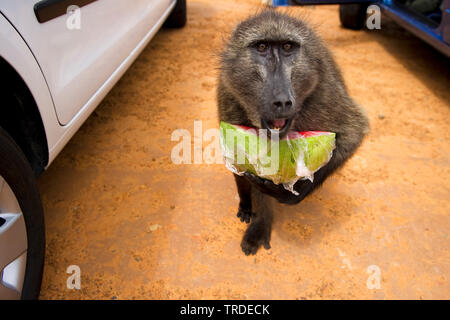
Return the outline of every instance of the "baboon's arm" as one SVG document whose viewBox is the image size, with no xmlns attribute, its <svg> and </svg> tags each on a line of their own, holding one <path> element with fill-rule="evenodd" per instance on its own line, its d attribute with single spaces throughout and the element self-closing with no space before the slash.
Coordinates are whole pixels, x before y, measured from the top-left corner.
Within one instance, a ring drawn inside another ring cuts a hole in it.
<svg viewBox="0 0 450 320">
<path fill-rule="evenodd" d="M 246 255 L 255 254 L 261 245 L 266 249 L 270 249 L 271 227 L 272 226 L 273 214 L 271 200 L 268 196 L 255 189 L 251 190 L 252 206 L 254 212 L 251 223 L 248 227 L 241 242 L 241 248 Z"/>
<path fill-rule="evenodd" d="M 235 179 L 240 200 L 238 212 L 237 216 L 239 217 L 241 221 L 248 223 L 250 222 L 252 206 L 251 191 L 251 184 L 245 177 L 234 174 Z"/>
<path fill-rule="evenodd" d="M 296 195 L 287 190 L 280 184 L 278 185 L 269 180 L 261 178 L 251 173 L 245 173 L 244 177 L 254 186 L 260 191 L 273 197 L 280 203 L 292 204 L 296 204 L 301 201 L 317 187 L 321 185 L 326 178 L 345 162 L 345 160 L 352 154 L 350 153 L 346 158 L 340 149 L 335 149 L 333 156 L 330 160 L 330 162 L 315 173 L 313 183 L 309 180 L 299 180 L 294 186 L 294 190 L 299 193 Z"/>
</svg>

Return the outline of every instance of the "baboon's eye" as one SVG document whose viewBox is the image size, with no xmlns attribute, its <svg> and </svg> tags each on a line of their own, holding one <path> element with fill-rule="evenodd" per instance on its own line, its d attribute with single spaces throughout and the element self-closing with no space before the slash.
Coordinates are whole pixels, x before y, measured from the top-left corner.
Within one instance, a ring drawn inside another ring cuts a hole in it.
<svg viewBox="0 0 450 320">
<path fill-rule="evenodd" d="M 257 50 L 260 52 L 265 52 L 267 50 L 268 46 L 269 45 L 265 42 L 258 42 L 256 45 Z"/>
<path fill-rule="evenodd" d="M 290 52 L 293 48 L 294 47 L 292 43 L 290 42 L 285 42 L 282 46 L 283 50 L 287 52 Z"/>
</svg>

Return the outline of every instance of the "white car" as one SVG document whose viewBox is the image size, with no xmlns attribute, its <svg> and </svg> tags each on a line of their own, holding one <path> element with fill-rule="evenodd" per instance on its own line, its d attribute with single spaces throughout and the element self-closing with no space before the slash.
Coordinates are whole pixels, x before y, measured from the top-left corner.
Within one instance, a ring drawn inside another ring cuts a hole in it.
<svg viewBox="0 0 450 320">
<path fill-rule="evenodd" d="M 186 22 L 186 0 L 1 0 L 0 5 L 0 75 L 1 83 L 0 132 L 0 299 L 34 299 L 38 297 L 41 283 L 45 249 L 45 238 L 43 212 L 36 177 L 47 168 L 70 139 L 132 63 L 163 24 L 172 27 L 183 27 Z"/>
</svg>

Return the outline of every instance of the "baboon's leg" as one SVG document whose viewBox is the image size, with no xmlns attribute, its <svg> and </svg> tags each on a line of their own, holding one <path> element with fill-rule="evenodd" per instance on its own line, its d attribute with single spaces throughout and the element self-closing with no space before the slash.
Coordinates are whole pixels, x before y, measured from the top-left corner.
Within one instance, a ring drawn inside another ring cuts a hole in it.
<svg viewBox="0 0 450 320">
<path fill-rule="evenodd" d="M 251 214 L 252 209 L 251 196 L 251 184 L 248 180 L 241 176 L 234 174 L 235 179 L 240 200 L 237 216 L 243 222 L 249 223 L 252 213 Z"/>
<path fill-rule="evenodd" d="M 271 200 L 270 197 L 253 188 L 251 193 L 253 214 L 251 223 L 245 233 L 240 246 L 246 255 L 255 254 L 262 244 L 266 249 L 270 249 L 270 244 L 271 228 L 273 217 Z"/>
</svg>

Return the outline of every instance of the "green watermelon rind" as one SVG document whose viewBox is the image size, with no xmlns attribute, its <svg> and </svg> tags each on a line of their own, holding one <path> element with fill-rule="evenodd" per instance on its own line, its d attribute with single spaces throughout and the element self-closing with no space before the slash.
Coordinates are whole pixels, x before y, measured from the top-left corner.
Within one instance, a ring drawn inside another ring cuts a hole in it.
<svg viewBox="0 0 450 320">
<path fill-rule="evenodd" d="M 332 153 L 335 147 L 335 133 L 327 132 L 307 132 L 314 134 L 291 139 L 286 138 L 274 143 L 269 141 L 269 146 L 275 151 L 277 146 L 279 149 L 279 165 L 276 167 L 276 160 L 272 163 L 271 158 L 271 152 L 264 153 L 258 156 L 257 152 L 260 138 L 255 131 L 248 130 L 222 121 L 220 124 L 220 142 L 224 158 L 228 168 L 237 174 L 241 174 L 245 172 L 250 172 L 275 183 L 291 184 L 300 179 L 308 179 L 313 180 L 314 173 L 331 160 Z M 227 141 L 227 132 L 231 132 L 240 138 L 231 141 L 231 135 Z M 271 168 L 271 163 L 278 169 Z"/>
</svg>

